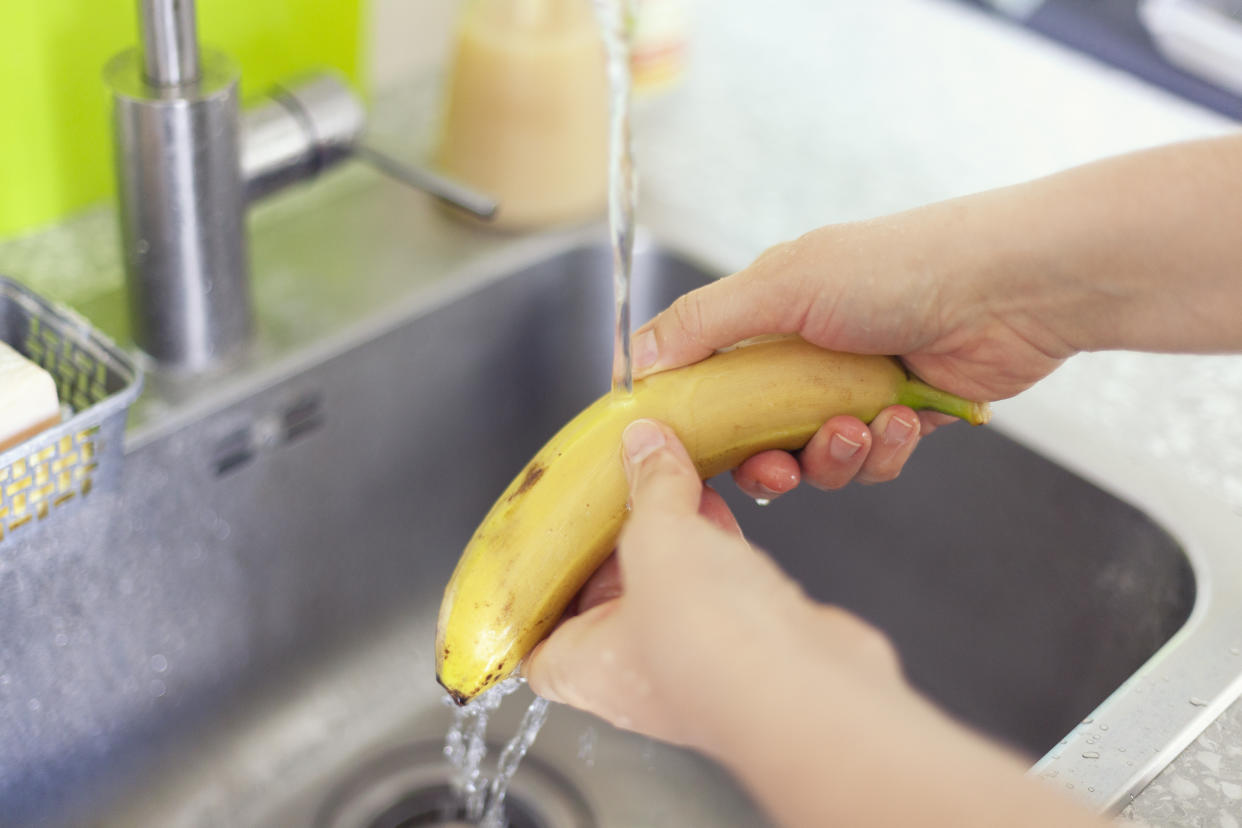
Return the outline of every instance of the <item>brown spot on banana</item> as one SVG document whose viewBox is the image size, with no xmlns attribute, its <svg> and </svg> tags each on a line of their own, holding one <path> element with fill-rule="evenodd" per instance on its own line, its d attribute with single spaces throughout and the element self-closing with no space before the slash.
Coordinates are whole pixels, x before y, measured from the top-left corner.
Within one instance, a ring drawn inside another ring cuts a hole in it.
<svg viewBox="0 0 1242 828">
<path fill-rule="evenodd" d="M 520 484 L 513 492 L 508 495 L 507 500 L 511 501 L 530 490 L 536 484 L 546 471 L 546 467 L 538 463 L 533 463 L 528 466 Z"/>
</svg>

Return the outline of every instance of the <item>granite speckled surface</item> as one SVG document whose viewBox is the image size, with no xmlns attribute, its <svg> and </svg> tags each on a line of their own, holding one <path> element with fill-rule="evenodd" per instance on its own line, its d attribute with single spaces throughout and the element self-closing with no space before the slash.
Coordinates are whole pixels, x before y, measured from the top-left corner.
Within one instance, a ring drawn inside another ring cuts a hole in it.
<svg viewBox="0 0 1242 828">
<path fill-rule="evenodd" d="M 684 85 L 670 96 L 642 104 L 635 120 L 644 213 L 665 216 L 693 210 L 711 237 L 694 240 L 717 248 L 719 261 L 740 265 L 767 246 L 821 224 L 870 216 L 1026 179 L 1120 151 L 1231 131 L 1235 124 L 1052 44 L 943 0 L 783 0 L 765 4 L 720 0 L 708 15 L 701 4 L 693 32 L 691 65 Z M 1080 355 L 1030 393 L 1057 405 L 1090 399 L 1080 415 L 1104 440 L 1145 459 L 1209 498 L 1219 498 L 1242 516 L 1242 357 L 1105 353 Z M 1155 779 L 1119 819 L 1123 823 L 1231 828 L 1242 826 L 1242 700 L 1235 704 Z M 0 245 L 0 271 L 37 280 L 44 293 L 75 302 L 120 283 L 111 215 L 104 209 L 38 235 Z M 422 83 L 380 103 L 380 126 L 400 135 L 412 110 L 427 111 L 435 86 Z"/>
</svg>

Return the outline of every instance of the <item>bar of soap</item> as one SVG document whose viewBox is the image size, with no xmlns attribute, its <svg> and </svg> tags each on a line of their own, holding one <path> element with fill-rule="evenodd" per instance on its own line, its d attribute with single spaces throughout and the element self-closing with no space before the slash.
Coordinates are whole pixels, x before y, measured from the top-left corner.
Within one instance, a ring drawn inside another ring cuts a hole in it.
<svg viewBox="0 0 1242 828">
<path fill-rule="evenodd" d="M 60 422 L 60 409 L 54 380 L 46 370 L 27 359 L 7 344 L 0 342 L 0 453 Z"/>
</svg>

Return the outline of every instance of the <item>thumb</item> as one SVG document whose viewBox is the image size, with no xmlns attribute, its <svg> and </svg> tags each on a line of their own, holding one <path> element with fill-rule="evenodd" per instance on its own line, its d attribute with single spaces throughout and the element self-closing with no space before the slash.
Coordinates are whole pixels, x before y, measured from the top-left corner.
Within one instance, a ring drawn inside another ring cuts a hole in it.
<svg viewBox="0 0 1242 828">
<path fill-rule="evenodd" d="M 601 670 L 601 659 L 611 661 L 604 653 L 611 653 L 617 638 L 614 616 L 621 599 L 613 599 L 564 621 L 528 655 L 523 664 L 522 671 L 532 691 L 543 698 L 597 713 L 611 676 L 611 670 Z"/>
<path fill-rule="evenodd" d="M 702 482 L 685 448 L 668 426 L 650 419 L 638 419 L 628 425 L 622 435 L 622 456 L 630 488 L 632 512 L 629 523 L 641 522 L 651 515 L 697 515 L 702 493 Z"/>
<path fill-rule="evenodd" d="M 758 335 L 801 333 L 801 327 L 815 301 L 815 288 L 796 265 L 799 258 L 797 241 L 771 248 L 747 268 L 681 296 L 668 308 L 635 332 L 632 342 L 634 374 L 638 377 L 696 362 L 709 356 L 716 350 Z"/>
</svg>

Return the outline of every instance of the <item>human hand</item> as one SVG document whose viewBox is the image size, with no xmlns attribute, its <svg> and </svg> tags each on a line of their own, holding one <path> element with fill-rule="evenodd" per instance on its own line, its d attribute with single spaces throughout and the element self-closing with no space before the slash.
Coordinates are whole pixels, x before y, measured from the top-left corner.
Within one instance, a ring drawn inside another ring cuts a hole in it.
<svg viewBox="0 0 1242 828">
<path fill-rule="evenodd" d="M 599 573 L 580 598 L 583 605 L 532 652 L 522 667 L 534 693 L 594 713 L 617 726 L 698 749 L 729 768 L 779 824 L 793 827 L 827 825 L 925 825 L 933 828 L 984 825 L 1103 827 L 1085 812 L 1026 777 L 1023 759 L 978 737 L 934 708 L 904 681 L 892 646 L 879 631 L 842 609 L 813 603 L 768 557 L 745 542 L 719 496 L 703 486 L 683 446 L 666 426 L 640 419 L 623 433 L 623 455 L 633 503 L 610 572 Z"/>
<path fill-rule="evenodd" d="M 907 367 L 925 381 L 967 398 L 991 401 L 1014 395 L 1052 371 L 1073 350 L 1041 326 L 1002 286 L 1005 276 L 984 259 L 975 260 L 954 243 L 954 206 L 950 202 L 875 221 L 825 227 L 770 249 L 742 271 L 686 294 L 634 334 L 633 348 L 636 377 L 696 362 L 718 349 L 757 335 L 795 333 L 821 347 L 859 353 L 900 355 Z M 837 489 L 854 480 L 870 484 L 895 478 L 923 435 L 953 418 L 896 405 L 881 412 L 868 427 L 857 418 L 842 416 L 828 420 L 796 458 L 782 451 L 763 452 L 740 465 L 733 475 L 740 488 L 752 497 L 770 498 L 791 490 L 802 480 L 824 489 Z"/>
<path fill-rule="evenodd" d="M 568 619 L 528 657 L 524 670 L 535 693 L 596 714 L 617 726 L 719 755 L 727 753 L 740 712 L 770 702 L 773 692 L 815 685 L 826 694 L 843 681 L 865 684 L 868 693 L 905 690 L 894 650 L 880 632 L 843 610 L 816 604 L 764 554 L 748 545 L 720 497 L 703 486 L 684 447 L 666 426 L 640 419 L 627 428 L 623 438 L 625 467 L 631 484 L 632 511 L 621 533 L 616 558 L 594 577 L 580 597 L 578 614 Z"/>
</svg>

